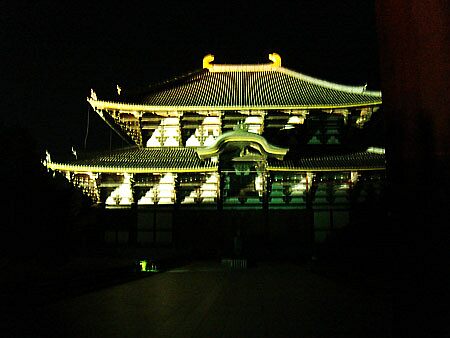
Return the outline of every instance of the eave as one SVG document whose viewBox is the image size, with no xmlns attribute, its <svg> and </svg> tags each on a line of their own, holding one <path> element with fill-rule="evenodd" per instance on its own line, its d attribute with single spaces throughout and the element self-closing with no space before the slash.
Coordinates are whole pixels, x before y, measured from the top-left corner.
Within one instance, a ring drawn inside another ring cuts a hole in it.
<svg viewBox="0 0 450 338">
<path fill-rule="evenodd" d="M 267 166 L 267 171 L 282 172 L 338 172 L 361 171 L 383 171 L 387 169 L 384 167 L 345 167 L 325 168 L 307 167 L 285 168 L 279 167 Z"/>
<path fill-rule="evenodd" d="M 294 110 L 317 109 L 337 109 L 362 107 L 377 106 L 382 104 L 382 100 L 370 102 L 370 103 L 357 104 L 353 103 L 337 105 L 298 105 L 294 106 L 286 105 L 247 106 L 156 106 L 108 101 L 96 100 L 89 98 L 87 100 L 94 109 L 103 110 L 115 110 L 135 112 L 137 111 L 144 112 L 184 112 L 207 111 L 214 111 L 212 110 L 220 111 L 259 110 Z"/>
<path fill-rule="evenodd" d="M 56 163 L 48 163 L 47 166 L 49 169 L 54 170 L 70 172 L 80 172 L 103 173 L 131 173 L 135 174 L 140 173 L 165 173 L 169 172 L 174 173 L 194 173 L 215 172 L 219 171 L 217 166 L 212 167 L 192 168 L 160 168 L 138 167 L 119 167 L 97 166 L 91 166 L 79 165 Z"/>
</svg>

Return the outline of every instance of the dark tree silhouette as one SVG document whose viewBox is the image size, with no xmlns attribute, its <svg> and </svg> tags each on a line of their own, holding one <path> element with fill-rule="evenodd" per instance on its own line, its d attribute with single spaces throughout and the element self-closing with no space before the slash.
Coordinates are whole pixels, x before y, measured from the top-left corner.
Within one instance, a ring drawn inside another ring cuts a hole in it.
<svg viewBox="0 0 450 338">
<path fill-rule="evenodd" d="M 2 220 L 0 228 L 3 251 L 2 255 L 7 258 L 15 258 L 62 259 L 68 255 L 74 239 L 71 235 L 72 222 L 80 212 L 84 201 L 80 191 L 76 189 L 62 176 L 50 172 L 43 166 L 42 161 L 45 151 L 39 147 L 27 128 L 17 125 L 9 126 L 3 123 L 0 127 L 0 157 L 2 161 L 0 172 L 3 179 L 1 192 Z"/>
</svg>

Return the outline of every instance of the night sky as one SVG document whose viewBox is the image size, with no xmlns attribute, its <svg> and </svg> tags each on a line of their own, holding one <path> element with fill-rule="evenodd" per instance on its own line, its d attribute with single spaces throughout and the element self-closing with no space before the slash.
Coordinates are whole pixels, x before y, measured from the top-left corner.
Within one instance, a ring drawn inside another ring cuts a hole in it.
<svg viewBox="0 0 450 338">
<path fill-rule="evenodd" d="M 18 124 L 28 128 L 40 147 L 56 154 L 69 154 L 72 146 L 80 151 L 84 150 L 89 105 L 86 100 L 92 87 L 100 99 L 113 92 L 118 84 L 122 87 L 144 86 L 202 68 L 202 56 L 211 53 L 215 55 L 215 63 L 268 63 L 268 53 L 275 52 L 281 54 L 283 66 L 302 73 L 335 82 L 352 85 L 368 84 L 368 89 L 380 90 L 374 1 L 297 1 L 286 2 L 230 2 L 216 3 L 211 1 L 147 2 L 143 5 L 116 6 L 115 2 L 99 4 L 75 2 L 71 4 L 52 2 L 1 3 L 3 90 L 3 111 L 1 115 L 7 126 Z M 86 151 L 107 150 L 110 145 L 110 131 L 104 122 L 90 109 L 90 124 Z M 113 135 L 113 147 L 121 146 L 121 140 Z"/>
</svg>

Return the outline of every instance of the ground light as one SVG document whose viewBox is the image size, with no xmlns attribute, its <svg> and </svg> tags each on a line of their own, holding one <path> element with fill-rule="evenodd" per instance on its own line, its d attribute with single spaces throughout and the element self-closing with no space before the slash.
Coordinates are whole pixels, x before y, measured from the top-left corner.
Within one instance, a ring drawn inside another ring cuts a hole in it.
<svg viewBox="0 0 450 338">
<path fill-rule="evenodd" d="M 156 263 L 152 262 L 152 261 L 147 259 L 143 259 L 143 260 L 138 261 L 139 271 L 142 272 L 157 272 L 159 271 L 157 267 Z"/>
</svg>

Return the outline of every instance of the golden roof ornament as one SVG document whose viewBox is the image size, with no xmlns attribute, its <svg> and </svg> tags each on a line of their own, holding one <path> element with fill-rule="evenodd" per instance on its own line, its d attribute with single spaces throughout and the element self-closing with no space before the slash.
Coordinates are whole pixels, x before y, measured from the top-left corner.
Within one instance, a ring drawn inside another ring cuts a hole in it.
<svg viewBox="0 0 450 338">
<path fill-rule="evenodd" d="M 272 66 L 275 67 L 281 67 L 281 58 L 279 54 L 275 53 L 271 53 L 270 55 L 269 53 L 269 60 L 272 61 Z"/>
<path fill-rule="evenodd" d="M 212 63 L 214 60 L 214 55 L 210 54 L 207 54 L 203 59 L 203 68 L 209 69 L 213 68 L 212 67 L 211 61 Z"/>
</svg>

